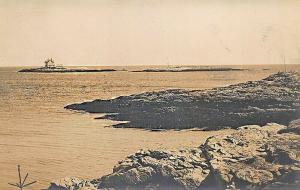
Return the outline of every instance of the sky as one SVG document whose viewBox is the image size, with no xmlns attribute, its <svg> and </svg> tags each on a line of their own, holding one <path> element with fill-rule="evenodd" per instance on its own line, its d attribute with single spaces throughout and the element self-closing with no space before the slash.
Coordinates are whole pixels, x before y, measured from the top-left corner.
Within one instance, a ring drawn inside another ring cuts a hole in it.
<svg viewBox="0 0 300 190">
<path fill-rule="evenodd" d="M 68 66 L 77 66 L 94 65 L 99 66 L 114 65 L 212 65 L 235 64 L 282 64 L 284 56 L 288 64 L 300 63 L 300 0 L 294 0 L 25 0 L 0 0 L 0 66 L 38 66 L 43 65 L 44 60 L 52 57 L 56 63 Z"/>
</svg>

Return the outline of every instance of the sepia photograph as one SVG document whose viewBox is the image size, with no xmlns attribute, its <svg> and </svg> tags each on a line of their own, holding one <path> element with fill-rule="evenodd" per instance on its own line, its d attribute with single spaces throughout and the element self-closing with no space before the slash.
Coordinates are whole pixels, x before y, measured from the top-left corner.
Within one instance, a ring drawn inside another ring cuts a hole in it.
<svg viewBox="0 0 300 190">
<path fill-rule="evenodd" d="M 300 190 L 300 0 L 0 0 L 0 190 Z"/>
</svg>

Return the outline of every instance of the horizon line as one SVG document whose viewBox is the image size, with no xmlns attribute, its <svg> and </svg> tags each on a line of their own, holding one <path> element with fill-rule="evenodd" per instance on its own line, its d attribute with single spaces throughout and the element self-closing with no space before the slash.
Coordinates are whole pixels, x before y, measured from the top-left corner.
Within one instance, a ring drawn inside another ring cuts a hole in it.
<svg viewBox="0 0 300 190">
<path fill-rule="evenodd" d="M 282 64 L 284 63 L 278 64 L 280 63 L 275 63 L 271 64 L 267 63 L 265 64 L 201 64 L 197 65 L 193 64 L 180 65 L 174 64 L 175 65 L 160 64 L 142 65 L 136 64 L 138 65 L 64 65 L 62 66 L 69 67 L 127 67 L 144 66 L 183 66 L 181 67 L 188 66 L 253 66 L 270 65 L 296 65 L 300 63 L 290 63 Z M 41 66 L 31 65 L 26 65 L 20 66 L 22 65 L 8 66 L 4 66 L 0 65 L 0 67 L 42 67 L 42 64 Z"/>
</svg>

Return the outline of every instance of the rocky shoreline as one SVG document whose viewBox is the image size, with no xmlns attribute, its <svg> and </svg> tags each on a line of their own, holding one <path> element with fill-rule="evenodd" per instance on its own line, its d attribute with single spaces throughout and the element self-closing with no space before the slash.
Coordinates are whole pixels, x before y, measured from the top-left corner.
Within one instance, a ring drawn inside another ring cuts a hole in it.
<svg viewBox="0 0 300 190">
<path fill-rule="evenodd" d="M 203 123 L 211 129 L 218 129 L 230 126 L 236 129 L 233 133 L 211 136 L 204 143 L 193 148 L 185 148 L 171 151 L 165 150 L 141 150 L 121 161 L 114 167 L 112 173 L 90 181 L 73 178 L 65 178 L 50 184 L 47 190 L 96 190 L 103 189 L 117 190 L 121 189 L 132 190 L 146 189 L 151 190 L 179 189 L 194 190 L 234 190 L 241 189 L 254 190 L 258 189 L 295 190 L 300 188 L 300 119 L 296 120 L 299 116 L 300 96 L 299 90 L 300 86 L 298 73 L 277 73 L 259 81 L 250 82 L 202 91 L 171 90 L 167 91 L 146 93 L 118 98 L 111 100 L 100 100 L 67 106 L 70 109 L 84 110 L 90 112 L 99 112 L 120 113 L 115 116 L 109 115 L 104 118 L 117 119 L 128 119 L 130 128 L 142 125 L 135 116 L 130 117 L 134 108 L 138 109 L 135 113 L 147 122 L 151 119 L 159 120 L 151 125 L 162 123 L 161 128 L 178 128 L 180 124 L 186 124 L 192 121 L 192 127 L 200 127 Z M 183 116 L 184 122 L 177 120 L 179 115 L 176 111 L 186 104 L 184 111 L 190 110 Z M 168 120 L 161 122 L 168 117 L 173 117 L 175 121 L 180 123 L 171 127 Z M 144 116 L 151 113 L 157 115 L 148 117 Z M 126 110 L 130 113 L 124 116 Z M 191 114 L 191 118 L 184 118 Z M 163 116 L 169 113 L 174 115 Z M 163 114 L 162 119 L 158 114 Z M 195 123 L 191 120 L 196 118 Z M 270 123 L 270 121 L 279 123 Z M 181 128 L 190 128 L 185 126 Z"/>
<path fill-rule="evenodd" d="M 171 151 L 163 150 L 141 150 L 121 161 L 114 167 L 112 173 L 103 177 L 89 181 L 72 178 L 65 178 L 50 184 L 48 190 L 88 190 L 109 189 L 113 190 L 122 189 L 134 190 L 143 189 L 159 190 L 172 189 L 201 190 L 250 189 L 248 190 L 259 189 L 269 190 L 272 189 L 295 189 L 299 189 L 300 185 L 300 138 L 299 133 L 286 133 L 285 130 L 291 128 L 300 130 L 299 120 L 291 123 L 289 127 L 273 123 L 270 123 L 265 126 L 251 125 L 240 127 L 230 135 L 219 135 L 208 138 L 204 144 L 194 148 Z"/>
<path fill-rule="evenodd" d="M 286 125 L 292 120 L 296 119 L 300 114 L 300 73 L 284 73 L 280 72 L 258 81 L 251 81 L 234 85 L 206 90 L 196 90 L 190 91 L 177 89 L 154 92 L 149 92 L 127 96 L 121 96 L 115 99 L 103 100 L 95 100 L 91 102 L 87 102 L 69 105 L 64 108 L 75 110 L 80 110 L 92 113 L 105 113 L 105 116 L 97 119 L 108 119 L 118 121 L 128 121 L 130 122 L 114 125 L 114 127 L 135 128 L 144 128 L 153 130 L 166 129 L 178 129 L 199 128 L 207 130 L 214 130 L 226 128 L 237 128 L 243 125 L 253 124 L 264 125 L 270 122 L 275 122 L 281 124 Z"/>
</svg>

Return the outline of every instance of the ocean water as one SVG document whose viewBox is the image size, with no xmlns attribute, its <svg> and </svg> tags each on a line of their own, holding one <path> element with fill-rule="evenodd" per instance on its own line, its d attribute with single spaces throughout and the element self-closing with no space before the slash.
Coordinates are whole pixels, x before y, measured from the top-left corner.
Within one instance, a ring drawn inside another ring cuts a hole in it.
<svg viewBox="0 0 300 190">
<path fill-rule="evenodd" d="M 107 127 L 113 123 L 107 120 L 94 120 L 101 115 L 76 112 L 64 109 L 64 105 L 96 99 L 106 99 L 129 94 L 177 88 L 188 89 L 205 89 L 248 81 L 261 79 L 272 73 L 285 70 L 282 65 L 263 65 L 259 66 L 234 66 L 249 69 L 244 71 L 216 72 L 161 73 L 141 73 L 121 71 L 104 73 L 18 73 L 19 68 L 0 68 L 0 170 L 1 174 L 0 183 L 0 189 L 15 189 L 6 183 L 11 182 L 17 182 L 17 165 L 20 163 L 23 173 L 29 172 L 29 180 L 39 181 L 31 187 L 32 190 L 46 188 L 50 181 L 67 176 L 74 176 L 89 179 L 98 177 L 111 172 L 114 165 L 120 160 L 142 148 L 165 148 L 172 149 L 182 147 L 191 147 L 198 146 L 210 135 L 222 133 L 230 133 L 231 130 L 212 132 L 193 131 L 189 130 L 181 131 L 153 132 L 140 129 L 118 129 Z M 119 70 L 139 70 L 147 67 L 113 67 Z M 300 65 L 288 65 L 287 70 L 300 71 Z"/>
</svg>

